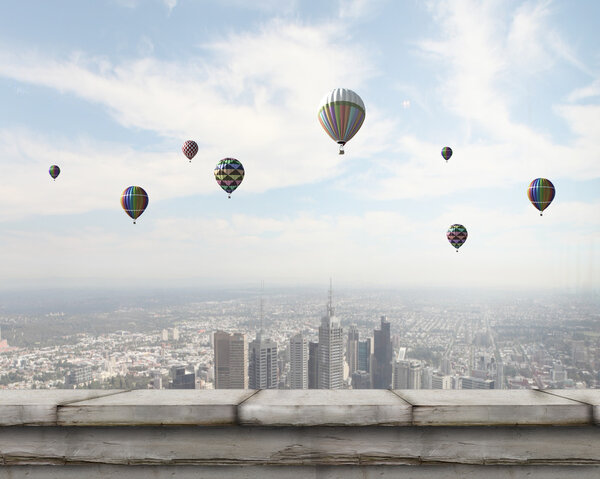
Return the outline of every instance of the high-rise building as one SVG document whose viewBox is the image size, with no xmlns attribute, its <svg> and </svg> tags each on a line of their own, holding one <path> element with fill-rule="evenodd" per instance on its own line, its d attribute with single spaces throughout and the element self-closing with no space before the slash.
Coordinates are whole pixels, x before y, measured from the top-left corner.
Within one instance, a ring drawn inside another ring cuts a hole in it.
<svg viewBox="0 0 600 479">
<path fill-rule="evenodd" d="M 452 389 L 452 383 L 451 376 L 438 373 L 434 373 L 432 376 L 431 387 L 433 389 Z"/>
<path fill-rule="evenodd" d="M 480 378 L 465 376 L 461 378 L 461 389 L 494 389 L 494 380 L 489 380 L 491 379 L 485 380 Z"/>
<path fill-rule="evenodd" d="M 392 385 L 393 361 L 393 350 L 390 332 L 390 324 L 385 316 L 381 316 L 381 325 L 379 330 L 374 330 L 374 350 L 372 368 L 373 389 L 389 389 Z"/>
<path fill-rule="evenodd" d="M 171 383 L 171 389 L 195 389 L 195 372 L 187 373 L 185 366 L 173 366 L 171 369 L 172 382 Z"/>
<path fill-rule="evenodd" d="M 369 373 L 365 371 L 356 371 L 352 373 L 351 380 L 352 389 L 371 389 L 371 378 Z"/>
<path fill-rule="evenodd" d="M 408 389 L 409 377 L 410 361 L 406 360 L 398 360 L 394 363 L 393 378 L 393 389 Z"/>
<path fill-rule="evenodd" d="M 357 369 L 360 371 L 371 372 L 371 359 L 373 352 L 373 341 L 371 337 L 363 341 L 358 341 L 358 352 Z"/>
<path fill-rule="evenodd" d="M 330 286 L 329 302 L 327 308 L 327 314 L 323 317 L 319 328 L 318 367 L 318 384 L 319 389 L 341 389 L 343 385 L 343 331 L 339 319 L 335 316 L 332 304 L 332 290 Z"/>
<path fill-rule="evenodd" d="M 308 389 L 319 389 L 319 371 L 318 367 L 319 365 L 318 346 L 319 346 L 318 342 L 309 342 L 308 372 Z"/>
<path fill-rule="evenodd" d="M 289 383 L 291 389 L 308 389 L 308 363 L 309 359 L 308 342 L 306 338 L 300 332 L 290 338 L 290 364 Z"/>
<path fill-rule="evenodd" d="M 248 389 L 248 351 L 246 338 L 245 334 L 237 333 L 229 333 L 222 331 L 218 331 L 214 333 L 214 365 L 215 389 Z"/>
<path fill-rule="evenodd" d="M 248 371 L 249 375 L 249 389 L 276 389 L 278 385 L 277 345 L 274 341 L 262 338 L 262 333 L 258 333 L 256 339 L 250 343 L 248 363 L 249 367 Z"/>
<path fill-rule="evenodd" d="M 348 336 L 346 346 L 346 359 L 349 369 L 349 373 L 350 375 L 355 371 L 359 369 L 358 364 L 358 355 L 359 333 L 356 325 L 350 325 L 348 332 Z"/>
</svg>

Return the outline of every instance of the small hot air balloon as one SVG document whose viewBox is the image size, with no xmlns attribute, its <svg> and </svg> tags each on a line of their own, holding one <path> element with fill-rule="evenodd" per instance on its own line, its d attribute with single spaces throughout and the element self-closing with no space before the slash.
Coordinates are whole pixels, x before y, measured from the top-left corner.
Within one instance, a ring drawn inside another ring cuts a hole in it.
<svg viewBox="0 0 600 479">
<path fill-rule="evenodd" d="M 56 165 L 52 165 L 49 169 L 49 173 L 50 175 L 54 180 L 59 176 L 60 172 L 60 168 Z"/>
<path fill-rule="evenodd" d="M 449 147 L 443 147 L 441 151 L 441 154 L 444 159 L 445 159 L 447 163 L 453 153 L 452 149 Z"/>
<path fill-rule="evenodd" d="M 451 245 L 456 248 L 457 252 L 460 247 L 466 242 L 468 235 L 466 228 L 460 224 L 454 224 L 449 227 L 447 234 L 447 238 Z"/>
<path fill-rule="evenodd" d="M 321 102 L 318 115 L 320 124 L 329 136 L 339 144 L 339 154 L 344 154 L 344 146 L 358 131 L 361 127 L 364 121 L 366 112 L 364 104 L 360 96 L 351 90 L 342 88 L 337 88 L 325 96 Z"/>
<path fill-rule="evenodd" d="M 187 140 L 189 141 L 185 141 L 182 147 L 182 150 L 184 154 L 189 160 L 190 164 L 191 163 L 191 159 L 197 154 L 198 150 L 198 146 L 196 142 L 192 140 Z"/>
<path fill-rule="evenodd" d="M 136 224 L 136 219 L 143 213 L 147 206 L 149 201 L 147 193 L 142 187 L 136 186 L 129 186 L 123 192 L 121 198 L 121 206 L 130 217 L 134 220 L 133 223 Z"/>
<path fill-rule="evenodd" d="M 239 160 L 232 158 L 224 158 L 218 162 L 215 168 L 214 173 L 217 182 L 224 191 L 228 193 L 228 197 L 231 198 L 231 195 L 241 183 L 244 177 L 245 172 L 243 166 Z"/>
<path fill-rule="evenodd" d="M 550 204 L 553 200 L 555 195 L 555 188 L 551 181 L 545 178 L 536 178 L 529 185 L 527 192 L 528 197 L 530 201 L 540 212 L 540 216 L 542 216 L 543 212 Z"/>
</svg>

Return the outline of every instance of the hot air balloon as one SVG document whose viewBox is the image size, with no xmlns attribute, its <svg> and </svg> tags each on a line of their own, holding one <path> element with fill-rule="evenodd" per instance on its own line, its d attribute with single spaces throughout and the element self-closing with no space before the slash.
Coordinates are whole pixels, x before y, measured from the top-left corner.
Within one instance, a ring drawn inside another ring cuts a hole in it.
<svg viewBox="0 0 600 479">
<path fill-rule="evenodd" d="M 361 127 L 364 121 L 366 112 L 364 104 L 360 96 L 351 90 L 342 88 L 337 88 L 325 96 L 321 102 L 319 110 L 319 122 L 329 136 L 339 144 L 339 154 L 344 154 L 344 146 L 358 131 Z"/>
<path fill-rule="evenodd" d="M 224 191 L 228 193 L 228 197 L 231 198 L 231 195 L 241 183 L 245 174 L 243 166 L 239 160 L 232 158 L 224 158 L 218 162 L 215 168 L 214 173 L 217 182 Z"/>
<path fill-rule="evenodd" d="M 449 227 L 447 234 L 447 238 L 451 245 L 456 248 L 457 252 L 460 247 L 466 242 L 468 235 L 466 228 L 460 224 L 454 224 Z"/>
<path fill-rule="evenodd" d="M 443 157 L 446 161 L 447 162 L 449 160 L 453 153 L 452 149 L 449 147 L 443 147 L 441 151 L 442 158 Z"/>
<path fill-rule="evenodd" d="M 52 165 L 49 169 L 49 173 L 50 175 L 54 180 L 59 176 L 60 172 L 60 168 L 56 165 Z"/>
<path fill-rule="evenodd" d="M 123 192 L 121 198 L 121 206 L 130 217 L 134 220 L 133 223 L 136 224 L 136 220 L 145 210 L 148 204 L 148 196 L 146 192 L 142 187 L 136 186 L 129 186 Z"/>
<path fill-rule="evenodd" d="M 536 178 L 529 185 L 527 192 L 528 197 L 533 206 L 540 211 L 540 216 L 542 216 L 543 212 L 550 204 L 553 200 L 555 195 L 555 188 L 551 181 L 545 178 Z"/>
<path fill-rule="evenodd" d="M 191 159 L 197 154 L 198 150 L 198 146 L 196 142 L 192 140 L 187 140 L 189 141 L 185 141 L 182 147 L 182 150 L 184 154 L 189 160 L 190 164 L 191 163 Z"/>
</svg>

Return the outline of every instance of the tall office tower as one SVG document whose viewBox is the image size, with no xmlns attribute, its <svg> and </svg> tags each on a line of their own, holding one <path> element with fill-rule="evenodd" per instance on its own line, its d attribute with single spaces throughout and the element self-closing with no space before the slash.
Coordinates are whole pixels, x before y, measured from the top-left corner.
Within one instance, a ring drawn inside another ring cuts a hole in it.
<svg viewBox="0 0 600 479">
<path fill-rule="evenodd" d="M 380 330 L 374 330 L 374 351 L 372 369 L 373 389 L 389 389 L 392 385 L 393 361 L 393 351 L 390 333 L 390 324 L 385 316 L 381 316 L 381 323 Z"/>
<path fill-rule="evenodd" d="M 308 389 L 318 389 L 319 385 L 319 371 L 318 367 L 319 363 L 318 350 L 319 342 L 309 342 L 308 372 Z"/>
<path fill-rule="evenodd" d="M 422 365 L 420 361 L 410 361 L 410 364 L 408 380 L 408 389 L 421 389 L 422 383 L 422 369 L 423 371 Z"/>
<path fill-rule="evenodd" d="M 291 389 L 308 389 L 308 341 L 300 332 L 290 338 L 290 361 L 289 384 Z"/>
<path fill-rule="evenodd" d="M 250 343 L 249 350 L 249 389 L 276 389 L 278 385 L 278 379 L 277 348 L 277 344 L 269 339 L 262 339 L 262 333 L 258 333 L 256 339 Z"/>
<path fill-rule="evenodd" d="M 393 389 L 408 389 L 409 377 L 410 361 L 406 360 L 398 360 L 394 363 L 393 378 Z"/>
<path fill-rule="evenodd" d="M 359 370 L 358 365 L 358 355 L 359 333 L 355 324 L 349 327 L 347 342 L 346 347 L 346 360 L 348 364 L 350 376 L 354 371 Z"/>
<path fill-rule="evenodd" d="M 434 373 L 432 377 L 432 389 L 452 389 L 452 385 L 451 376 L 447 375 L 443 375 L 439 373 Z"/>
<path fill-rule="evenodd" d="M 332 304 L 332 289 L 330 285 L 329 303 L 328 301 L 327 314 L 323 317 L 319 328 L 318 367 L 318 373 L 319 377 L 318 386 L 319 389 L 341 389 L 343 385 L 343 331 L 339 319 L 335 316 Z"/>
<path fill-rule="evenodd" d="M 504 366 L 502 360 L 500 360 L 496 362 L 496 370 L 495 385 L 495 389 L 504 389 Z"/>
<path fill-rule="evenodd" d="M 373 353 L 373 341 L 371 337 L 363 341 L 358 341 L 358 351 L 357 370 L 362 371 L 371 372 L 371 357 Z"/>
<path fill-rule="evenodd" d="M 352 389 L 371 389 L 371 378 L 369 373 L 365 371 L 356 371 L 352 374 L 351 379 Z"/>
<path fill-rule="evenodd" d="M 171 384 L 171 389 L 195 389 L 195 373 L 186 373 L 186 366 L 173 366 L 171 369 L 171 375 L 172 379 Z"/>
<path fill-rule="evenodd" d="M 485 380 L 480 378 L 464 376 L 465 377 L 461 377 L 461 389 L 494 389 L 494 380 Z"/>
<path fill-rule="evenodd" d="M 246 338 L 245 334 L 237 333 L 229 333 L 222 331 L 218 331 L 214 333 L 214 365 L 215 389 L 248 389 L 248 378 L 247 374 L 248 366 L 248 351 Z"/>
</svg>

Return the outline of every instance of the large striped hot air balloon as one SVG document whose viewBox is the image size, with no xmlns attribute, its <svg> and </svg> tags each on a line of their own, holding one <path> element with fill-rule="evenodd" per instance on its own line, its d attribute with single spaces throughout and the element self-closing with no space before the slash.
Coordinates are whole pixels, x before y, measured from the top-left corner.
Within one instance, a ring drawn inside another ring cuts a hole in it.
<svg viewBox="0 0 600 479">
<path fill-rule="evenodd" d="M 344 154 L 344 146 L 358 131 L 361 127 L 364 121 L 366 112 L 364 104 L 360 96 L 351 90 L 342 88 L 337 88 L 325 96 L 321 102 L 318 115 L 320 124 L 331 138 L 339 144 L 339 154 Z"/>
<path fill-rule="evenodd" d="M 243 166 L 239 160 L 232 158 L 224 158 L 218 162 L 215 168 L 214 173 L 216 181 L 223 190 L 228 193 L 228 197 L 231 198 L 231 193 L 236 190 L 243 180 L 245 173 Z"/>
<path fill-rule="evenodd" d="M 530 201 L 540 212 L 540 216 L 542 216 L 543 212 L 550 204 L 553 200 L 555 195 L 555 188 L 551 181 L 545 178 L 536 178 L 529 185 L 527 192 L 528 197 Z"/>
<path fill-rule="evenodd" d="M 49 173 L 50 175 L 54 180 L 59 176 L 60 172 L 60 168 L 56 165 L 52 165 L 49 169 Z"/>
<path fill-rule="evenodd" d="M 134 220 L 133 223 L 136 224 L 136 220 L 145 210 L 148 204 L 148 196 L 146 192 L 142 187 L 136 186 L 130 186 L 123 191 L 121 198 L 121 205 L 125 212 Z"/>
<path fill-rule="evenodd" d="M 460 224 L 454 224 L 449 227 L 447 234 L 447 238 L 451 245 L 456 248 L 456 252 L 466 242 L 468 235 L 466 228 Z"/>
</svg>

